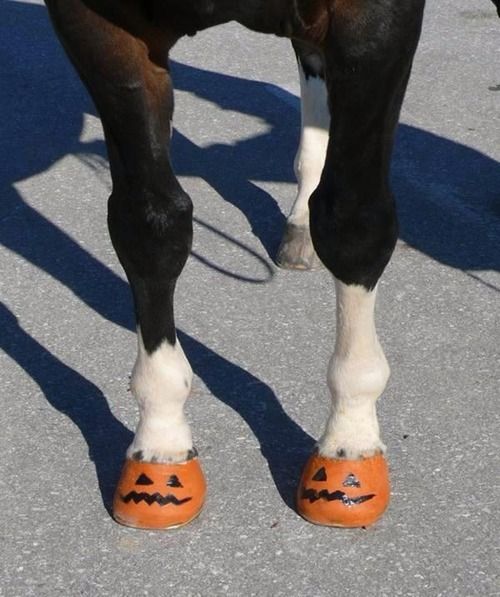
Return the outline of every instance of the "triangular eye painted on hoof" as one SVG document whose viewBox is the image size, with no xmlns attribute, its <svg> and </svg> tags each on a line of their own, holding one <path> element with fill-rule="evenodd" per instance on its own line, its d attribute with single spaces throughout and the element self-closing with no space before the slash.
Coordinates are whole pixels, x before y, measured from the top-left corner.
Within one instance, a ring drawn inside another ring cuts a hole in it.
<svg viewBox="0 0 500 597">
<path fill-rule="evenodd" d="M 349 473 L 349 474 L 345 479 L 343 482 L 343 486 L 346 487 L 357 487 L 357 488 L 361 487 L 361 485 L 359 481 L 353 473 Z"/>
<path fill-rule="evenodd" d="M 315 474 L 312 478 L 313 481 L 318 481 L 323 482 L 327 480 L 327 476 L 326 471 L 324 467 L 321 467 Z"/>
<path fill-rule="evenodd" d="M 141 474 L 138 478 L 135 483 L 137 485 L 151 485 L 154 483 L 149 477 L 144 474 Z"/>
<path fill-rule="evenodd" d="M 182 488 L 183 486 L 176 475 L 171 475 L 168 480 L 166 484 L 167 486 L 172 487 Z"/>
</svg>

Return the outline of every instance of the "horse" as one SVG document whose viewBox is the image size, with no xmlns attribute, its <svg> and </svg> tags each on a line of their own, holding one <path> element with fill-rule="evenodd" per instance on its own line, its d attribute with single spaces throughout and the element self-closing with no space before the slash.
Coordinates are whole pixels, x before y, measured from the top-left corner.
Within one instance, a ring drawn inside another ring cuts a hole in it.
<svg viewBox="0 0 500 597">
<path fill-rule="evenodd" d="M 202 511 L 207 484 L 183 409 L 191 387 L 193 372 L 177 337 L 174 316 L 174 291 L 189 254 L 192 240 L 192 201 L 177 179 L 171 165 L 169 145 L 172 132 L 173 88 L 168 53 L 180 38 L 232 20 L 252 30 L 289 38 L 297 55 L 301 83 L 302 133 L 295 163 L 299 192 L 288 220 L 276 262 L 285 268 L 311 269 L 321 262 L 334 277 L 336 300 L 336 342 L 326 375 L 332 404 L 323 433 L 303 469 L 296 496 L 298 514 L 314 524 L 354 528 L 373 524 L 387 509 L 390 493 L 388 468 L 375 407 L 391 372 L 376 333 L 374 314 L 378 282 L 393 253 L 398 236 L 398 224 L 389 175 L 394 136 L 421 29 L 425 0 L 63 0 L 45 0 L 57 35 L 93 99 L 103 123 L 113 187 L 108 202 L 108 226 L 111 240 L 132 289 L 139 347 L 129 386 L 139 405 L 140 417 L 115 494 L 112 513 L 118 523 L 137 528 L 168 529 L 187 524 Z"/>
</svg>

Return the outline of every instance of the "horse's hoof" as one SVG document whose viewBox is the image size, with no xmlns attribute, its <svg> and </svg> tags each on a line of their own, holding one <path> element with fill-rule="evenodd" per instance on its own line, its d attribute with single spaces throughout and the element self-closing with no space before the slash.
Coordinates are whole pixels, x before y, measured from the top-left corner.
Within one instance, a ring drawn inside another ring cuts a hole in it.
<svg viewBox="0 0 500 597">
<path fill-rule="evenodd" d="M 279 248 L 276 260 L 278 266 L 288 269 L 309 270 L 317 269 L 321 267 L 321 263 L 314 249 L 308 226 L 298 226 L 294 224 L 287 223 L 283 238 Z"/>
<path fill-rule="evenodd" d="M 183 526 L 198 516 L 203 506 L 206 490 L 205 479 L 197 457 L 183 463 L 173 464 L 149 463 L 127 459 L 124 466 L 115 494 L 113 504 L 113 516 L 117 522 L 126 526 L 144 529 L 169 529 Z"/>
<path fill-rule="evenodd" d="M 373 524 L 385 511 L 389 503 L 390 489 L 387 462 L 382 454 L 371 457 L 355 460 L 329 459 L 315 452 L 307 462 L 303 471 L 297 495 L 297 508 L 300 515 L 314 524 L 339 527 L 363 527 Z"/>
</svg>

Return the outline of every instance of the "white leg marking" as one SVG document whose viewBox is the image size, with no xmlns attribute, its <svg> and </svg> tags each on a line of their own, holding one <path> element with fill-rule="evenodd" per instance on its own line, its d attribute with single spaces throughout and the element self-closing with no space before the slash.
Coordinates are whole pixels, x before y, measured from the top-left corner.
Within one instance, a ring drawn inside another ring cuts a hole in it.
<svg viewBox="0 0 500 597">
<path fill-rule="evenodd" d="M 308 201 L 310 196 L 318 185 L 324 165 L 329 135 L 330 116 L 328 108 L 328 97 L 325 82 L 319 77 L 309 77 L 307 80 L 299 61 L 299 69 L 301 93 L 301 116 L 302 126 L 300 142 L 294 165 L 296 175 L 298 183 L 298 194 L 287 222 L 299 226 L 309 226 L 309 216 Z"/>
<path fill-rule="evenodd" d="M 390 373 L 390 369 L 377 337 L 374 320 L 376 289 L 370 292 L 360 286 L 348 286 L 336 280 L 337 330 L 335 349 L 328 368 L 328 384 L 332 397 L 332 410 L 324 434 L 319 443 L 319 452 L 328 457 L 344 457 L 348 459 L 355 459 L 365 456 L 370 456 L 386 449 L 379 437 L 379 428 L 376 413 L 376 401 L 385 388 Z"/>
<path fill-rule="evenodd" d="M 147 461 L 176 462 L 185 460 L 188 452 L 192 447 L 191 431 L 185 419 L 183 410 L 184 404 L 190 392 L 193 374 L 189 363 L 178 340 L 173 347 L 165 340 L 153 354 L 148 354 L 144 346 L 140 330 L 138 330 L 138 353 L 132 376 L 130 387 L 139 405 L 140 419 L 134 440 L 127 453 L 129 457 L 141 452 L 140 458 Z"/>
</svg>

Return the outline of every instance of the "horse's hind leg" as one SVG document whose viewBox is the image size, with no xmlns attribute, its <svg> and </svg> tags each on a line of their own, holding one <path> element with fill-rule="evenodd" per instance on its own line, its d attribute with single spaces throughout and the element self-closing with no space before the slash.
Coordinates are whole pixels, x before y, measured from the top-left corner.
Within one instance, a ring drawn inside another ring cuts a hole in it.
<svg viewBox="0 0 500 597">
<path fill-rule="evenodd" d="M 204 479 L 193 448 L 190 430 L 182 411 L 190 390 L 192 371 L 176 336 L 173 311 L 174 288 L 189 254 L 192 235 L 192 203 L 172 173 L 168 152 L 173 101 L 167 58 L 168 48 L 175 41 L 152 30 L 141 14 L 125 14 L 130 8 L 118 11 L 124 22 L 118 26 L 87 8 L 80 0 L 67 0 L 63 3 L 47 1 L 53 20 L 60 37 L 80 75 L 93 97 L 103 122 L 110 159 L 113 187 L 108 206 L 108 225 L 113 244 L 132 288 L 137 322 L 138 354 L 131 379 L 131 389 L 139 404 L 140 420 L 115 497 L 114 514 L 118 521 L 133 526 L 152 528 L 165 528 L 186 523 L 200 511 L 204 496 Z M 134 23 L 136 37 L 127 32 L 127 22 Z"/>
<path fill-rule="evenodd" d="M 298 193 L 287 222 L 284 234 L 276 260 L 281 267 L 293 269 L 313 269 L 321 265 L 313 246 L 309 228 L 309 199 L 319 183 L 324 164 L 329 135 L 330 116 L 328 106 L 328 99 L 324 76 L 323 60 L 320 53 L 297 41 L 293 44 L 297 56 L 301 93 L 301 134 L 299 146 L 294 164 L 298 185 Z"/>
</svg>

